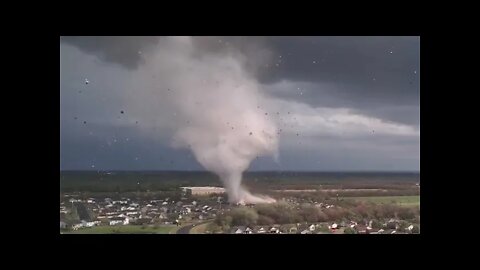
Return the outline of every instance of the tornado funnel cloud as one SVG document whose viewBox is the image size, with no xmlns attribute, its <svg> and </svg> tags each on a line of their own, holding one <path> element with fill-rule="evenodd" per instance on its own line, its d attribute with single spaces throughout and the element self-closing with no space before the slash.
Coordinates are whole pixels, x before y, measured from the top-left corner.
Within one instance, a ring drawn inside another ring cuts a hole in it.
<svg viewBox="0 0 480 270">
<path fill-rule="evenodd" d="M 249 168 L 251 161 L 259 156 L 276 156 L 278 152 L 278 141 L 276 124 L 263 109 L 259 109 L 259 104 L 263 104 L 268 97 L 262 93 L 260 85 L 252 74 L 246 67 L 243 55 L 237 51 L 230 51 L 219 53 L 212 52 L 206 53 L 199 50 L 189 37 L 173 37 L 166 39 L 155 55 L 149 56 L 150 68 L 156 71 L 156 77 L 160 78 L 153 84 L 155 91 L 162 91 L 164 99 L 168 99 L 174 118 L 170 125 L 173 129 L 173 147 L 190 149 L 199 163 L 206 169 L 218 175 L 227 191 L 231 203 L 263 203 L 274 202 L 272 198 L 252 194 L 242 186 L 242 173 Z"/>
</svg>

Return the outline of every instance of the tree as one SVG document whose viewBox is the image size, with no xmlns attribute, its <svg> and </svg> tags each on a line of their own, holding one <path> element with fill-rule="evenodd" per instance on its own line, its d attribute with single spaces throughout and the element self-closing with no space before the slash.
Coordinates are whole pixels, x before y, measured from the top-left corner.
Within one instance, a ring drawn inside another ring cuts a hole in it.
<svg viewBox="0 0 480 270">
<path fill-rule="evenodd" d="M 375 229 L 379 229 L 382 228 L 382 225 L 378 220 L 374 219 L 373 221 L 372 219 L 372 223 L 371 227 Z"/>
<path fill-rule="evenodd" d="M 344 233 L 347 234 L 355 234 L 357 233 L 355 229 L 354 231 L 354 229 L 350 227 L 346 227 L 344 230 Z"/>
<path fill-rule="evenodd" d="M 415 218 L 415 214 L 410 208 L 402 207 L 397 210 L 397 215 L 399 219 L 406 220 L 410 220 Z"/>
<path fill-rule="evenodd" d="M 309 222 L 315 222 L 319 221 L 320 217 L 319 210 L 315 207 L 309 205 L 307 206 L 302 207 L 301 212 L 302 213 L 300 213 L 304 221 Z"/>
<path fill-rule="evenodd" d="M 257 222 L 258 225 L 270 225 L 275 223 L 275 221 L 271 218 L 267 216 L 261 215 L 260 214 Z"/>
<path fill-rule="evenodd" d="M 237 208 L 232 210 L 229 214 L 232 218 L 232 224 L 235 225 L 241 225 L 245 226 L 254 225 L 257 223 L 259 215 L 257 213 L 254 209 L 243 207 L 239 208 Z"/>
<path fill-rule="evenodd" d="M 397 225 L 395 222 L 391 222 L 387 223 L 387 229 L 396 229 Z"/>
</svg>

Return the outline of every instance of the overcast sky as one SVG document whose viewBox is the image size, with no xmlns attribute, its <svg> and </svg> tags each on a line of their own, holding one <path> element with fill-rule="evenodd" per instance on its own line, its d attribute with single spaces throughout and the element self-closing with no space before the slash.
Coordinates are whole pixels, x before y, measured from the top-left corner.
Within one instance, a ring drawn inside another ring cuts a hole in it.
<svg viewBox="0 0 480 270">
<path fill-rule="evenodd" d="M 169 71 L 168 66 L 174 65 L 178 56 L 159 53 L 169 46 L 167 37 L 60 37 L 60 80 L 61 170 L 203 170 L 190 151 L 172 147 L 172 137 L 175 131 L 175 121 L 190 121 L 177 118 L 176 109 L 163 92 L 151 91 L 171 76 L 189 76 L 193 71 L 208 78 L 212 59 L 231 57 L 240 63 L 247 76 L 257 83 L 267 102 L 263 105 L 269 116 L 283 132 L 279 136 L 278 160 L 268 156 L 256 158 L 250 165 L 250 170 L 349 171 L 361 170 L 388 171 L 418 171 L 420 167 L 420 103 L 420 37 L 193 37 L 191 41 L 195 49 L 190 57 L 196 64 L 181 71 Z M 216 83 L 222 85 L 221 77 Z"/>
</svg>

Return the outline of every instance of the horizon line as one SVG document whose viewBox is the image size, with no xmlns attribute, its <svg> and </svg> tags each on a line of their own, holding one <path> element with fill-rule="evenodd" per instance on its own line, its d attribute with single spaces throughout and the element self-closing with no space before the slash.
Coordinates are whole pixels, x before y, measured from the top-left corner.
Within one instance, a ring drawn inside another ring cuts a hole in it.
<svg viewBox="0 0 480 270">
<path fill-rule="evenodd" d="M 282 171 L 276 170 L 253 170 L 249 171 L 245 171 L 242 173 L 257 172 L 275 172 L 279 173 L 286 172 L 307 172 L 330 173 L 420 173 L 420 170 L 280 170 Z M 159 169 L 141 170 L 132 170 L 114 169 L 108 170 L 104 169 L 100 170 L 78 169 L 61 169 L 60 172 L 203 172 L 215 174 L 216 173 L 205 170 L 163 170 Z"/>
</svg>

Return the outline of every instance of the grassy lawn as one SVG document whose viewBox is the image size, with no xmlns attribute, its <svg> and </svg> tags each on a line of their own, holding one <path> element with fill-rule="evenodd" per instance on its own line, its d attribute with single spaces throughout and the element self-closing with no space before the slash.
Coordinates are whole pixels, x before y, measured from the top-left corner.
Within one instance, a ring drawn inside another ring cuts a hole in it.
<svg viewBox="0 0 480 270">
<path fill-rule="evenodd" d="M 146 227 L 144 228 L 140 225 L 127 225 L 121 226 L 97 226 L 96 227 L 80 229 L 76 231 L 68 232 L 74 234 L 113 234 L 117 233 L 124 234 L 167 234 L 171 231 L 177 229 L 177 226 L 171 225 L 166 225 L 158 226 L 158 228 L 150 227 Z"/>
<path fill-rule="evenodd" d="M 198 225 L 192 228 L 190 231 L 191 234 L 204 234 L 207 228 L 210 223 L 203 223 L 205 224 Z"/>
<path fill-rule="evenodd" d="M 348 199 L 360 201 L 368 201 L 380 204 L 393 203 L 404 206 L 419 206 L 420 204 L 420 196 L 374 196 L 370 197 L 345 197 L 342 199 Z"/>
</svg>

